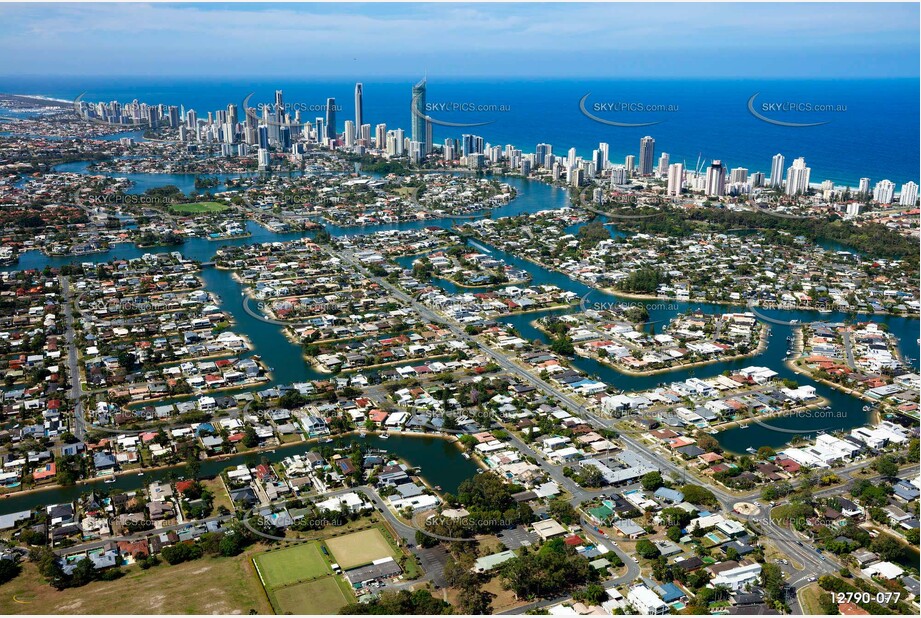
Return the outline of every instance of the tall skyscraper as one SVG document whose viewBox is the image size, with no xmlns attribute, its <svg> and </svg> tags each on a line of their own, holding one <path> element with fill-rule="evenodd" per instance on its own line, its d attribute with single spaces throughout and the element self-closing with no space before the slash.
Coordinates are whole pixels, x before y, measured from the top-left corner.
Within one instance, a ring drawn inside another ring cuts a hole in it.
<svg viewBox="0 0 921 618">
<path fill-rule="evenodd" d="M 426 97 L 426 79 L 424 78 L 412 87 L 412 92 L 411 109 L 412 113 L 411 122 L 411 141 L 426 143 L 427 128 Z M 430 143 L 426 144 L 425 152 L 429 152 L 431 147 Z"/>
<path fill-rule="evenodd" d="M 667 196 L 676 196 L 680 195 L 683 185 L 684 168 L 682 163 L 675 163 L 668 166 Z"/>
<path fill-rule="evenodd" d="M 326 136 L 331 140 L 335 140 L 337 135 L 336 130 L 336 106 L 334 98 L 328 98 L 326 106 Z"/>
<path fill-rule="evenodd" d="M 722 164 L 720 160 L 714 160 L 711 165 L 707 168 L 705 186 L 705 194 L 708 196 L 721 196 L 725 195 L 726 174 L 726 169 Z"/>
<path fill-rule="evenodd" d="M 873 199 L 881 204 L 890 204 L 893 199 L 895 184 L 887 179 L 883 179 L 876 184 L 873 191 Z"/>
<path fill-rule="evenodd" d="M 577 153 L 576 149 L 573 147 L 568 150 L 567 157 L 567 169 L 573 169 L 576 164 Z"/>
<path fill-rule="evenodd" d="M 868 196 L 870 193 L 870 179 L 866 177 L 860 179 L 859 183 L 858 192 L 861 196 Z"/>
<path fill-rule="evenodd" d="M 787 171 L 785 194 L 791 196 L 799 194 L 803 194 L 809 189 L 809 181 L 811 170 L 806 164 L 804 158 L 801 157 L 794 160 L 793 164 Z"/>
<path fill-rule="evenodd" d="M 363 124 L 363 87 L 361 83 L 356 83 L 354 96 L 355 100 L 355 126 L 359 131 Z"/>
<path fill-rule="evenodd" d="M 539 166 L 545 167 L 549 167 L 547 163 L 546 159 L 548 155 L 552 154 L 552 145 L 544 143 L 540 143 L 536 145 L 535 153 L 536 157 L 536 161 Z"/>
<path fill-rule="evenodd" d="M 900 197 L 899 204 L 902 206 L 914 206 L 918 198 L 918 184 L 913 182 L 909 182 L 902 185 L 900 192 Z"/>
<path fill-rule="evenodd" d="M 169 125 L 171 129 L 175 129 L 179 128 L 179 108 L 174 105 L 169 105 Z"/>
<path fill-rule="evenodd" d="M 775 188 L 781 188 L 783 184 L 784 167 L 785 159 L 783 155 L 778 153 L 772 159 L 770 179 L 770 187 Z"/>
<path fill-rule="evenodd" d="M 603 159 L 603 152 L 599 149 L 595 149 L 592 153 L 593 166 L 596 173 L 604 168 Z"/>
<path fill-rule="evenodd" d="M 462 137 L 461 154 L 465 157 L 469 155 L 484 152 L 484 139 L 480 136 L 469 134 L 464 134 Z"/>
<path fill-rule="evenodd" d="M 316 129 L 315 133 L 316 135 L 316 141 L 321 144 L 325 142 L 327 138 L 325 119 L 324 117 L 316 117 L 315 121 Z"/>
<path fill-rule="evenodd" d="M 746 183 L 748 179 L 748 168 L 739 167 L 737 168 L 733 168 L 730 173 L 730 183 Z"/>
<path fill-rule="evenodd" d="M 640 146 L 639 169 L 639 174 L 642 176 L 653 174 L 655 140 L 650 136 L 646 136 L 641 139 Z"/>
<path fill-rule="evenodd" d="M 601 157 L 602 165 L 598 170 L 599 173 L 604 169 L 608 168 L 610 164 L 609 157 L 609 144 L 604 142 L 600 142 L 598 148 L 601 153 Z"/>
<path fill-rule="evenodd" d="M 274 113 L 276 114 L 276 118 L 280 121 L 284 118 L 285 110 L 283 98 L 283 90 L 275 90 L 275 104 Z"/>
<path fill-rule="evenodd" d="M 628 173 L 632 175 L 633 172 L 636 166 L 636 155 L 627 155 L 625 158 L 625 167 Z"/>
<path fill-rule="evenodd" d="M 269 136 L 268 127 L 265 125 L 258 125 L 258 148 L 268 150 L 269 146 Z"/>
<path fill-rule="evenodd" d="M 660 176 L 665 176 L 667 175 L 670 162 L 669 153 L 662 153 L 659 158 L 657 170 L 657 174 Z"/>
<path fill-rule="evenodd" d="M 349 147 L 353 147 L 355 144 L 355 128 L 354 123 L 350 120 L 346 120 L 344 126 L 343 139 L 345 146 Z"/>
<path fill-rule="evenodd" d="M 375 147 L 380 150 L 382 150 L 386 147 L 386 143 L 387 125 L 384 123 L 380 123 L 375 126 Z"/>
</svg>

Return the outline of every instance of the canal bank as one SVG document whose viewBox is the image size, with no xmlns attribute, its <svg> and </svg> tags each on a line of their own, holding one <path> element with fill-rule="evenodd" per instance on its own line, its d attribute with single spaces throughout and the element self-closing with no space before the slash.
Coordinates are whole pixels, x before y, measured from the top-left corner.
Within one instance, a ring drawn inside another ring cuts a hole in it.
<svg viewBox="0 0 921 618">
<path fill-rule="evenodd" d="M 778 372 L 780 377 L 812 384 L 839 415 L 833 419 L 784 418 L 772 421 L 771 428 L 755 425 L 720 432 L 715 438 L 728 450 L 739 453 L 761 446 L 781 447 L 793 436 L 808 436 L 820 431 L 847 429 L 867 423 L 871 417 L 863 408 L 864 402 L 795 373 L 783 362 L 788 352 L 785 338 L 794 327 L 774 324 L 763 351 L 754 356 L 719 362 L 708 366 L 682 368 L 664 375 L 635 376 L 625 375 L 593 359 L 576 357 L 571 361 L 574 366 L 619 390 L 640 391 L 691 377 L 706 378 L 751 365 L 764 365 Z M 259 354 L 271 371 L 275 385 L 326 377 L 306 363 L 299 346 L 284 336 L 281 327 L 249 314 L 242 306 L 242 288 L 229 271 L 206 268 L 201 271 L 207 290 L 217 294 L 235 321 L 234 329 L 249 338 L 256 347 L 249 354 Z M 19 263 L 3 270 L 18 270 L 76 263 L 138 258 L 147 253 L 181 252 L 186 258 L 208 263 L 219 247 L 291 240 L 313 236 L 309 233 L 274 233 L 249 220 L 246 227 L 251 237 L 220 241 L 193 238 L 180 245 L 142 249 L 130 244 L 117 244 L 109 252 L 84 256 L 47 257 L 36 251 L 22 253 Z M 593 289 L 558 272 L 477 241 L 478 251 L 484 248 L 510 265 L 527 270 L 532 276 L 531 285 L 550 284 L 586 297 L 607 302 L 640 302 L 648 308 L 651 322 L 664 323 L 681 313 L 698 310 L 707 313 L 720 313 L 730 310 L 745 311 L 747 307 L 676 301 L 663 303 L 661 299 L 637 301 L 617 294 Z M 516 198 L 492 211 L 492 218 L 569 207 L 569 191 L 539 182 L 513 177 L 502 179 L 516 189 Z M 856 316 L 883 324 L 898 337 L 902 356 L 918 359 L 918 320 L 894 316 Z M 432 226 L 450 228 L 455 219 L 445 218 L 357 228 L 326 227 L 333 236 L 351 235 L 391 229 L 418 230 Z M 816 320 L 831 322 L 854 320 L 855 316 L 808 311 L 758 310 L 776 320 L 805 322 Z M 531 324 L 535 313 L 502 317 L 501 321 L 514 326 L 523 338 L 547 341 L 547 337 Z M 145 186 L 163 186 L 175 180 L 172 175 L 143 174 Z M 437 284 L 450 293 L 459 293 L 460 289 L 443 279 Z M 548 315 L 576 312 L 579 306 L 548 311 Z M 401 258 L 400 263 L 405 266 L 415 258 Z M 571 227 L 571 233 L 577 233 L 580 225 Z M 186 179 L 194 182 L 194 175 Z"/>
<path fill-rule="evenodd" d="M 213 458 L 201 460 L 199 477 L 214 477 L 227 468 L 245 464 L 255 466 L 264 459 L 274 463 L 292 455 L 305 453 L 320 446 L 330 446 L 334 448 L 347 448 L 355 442 L 366 448 L 383 449 L 392 456 L 420 469 L 420 474 L 429 485 L 441 487 L 444 492 L 456 493 L 460 484 L 481 470 L 476 463 L 463 457 L 462 451 L 450 437 L 421 434 L 392 433 L 386 440 L 370 434 L 365 436 L 349 434 L 328 444 L 321 444 L 316 441 L 292 443 L 272 449 L 239 454 L 219 459 Z M 125 474 L 117 476 L 114 483 L 105 483 L 103 478 L 67 487 L 54 487 L 10 495 L 0 500 L 0 512 L 9 513 L 27 510 L 42 506 L 77 500 L 80 495 L 93 490 L 110 490 L 133 491 L 153 482 L 183 476 L 188 468 L 183 464 L 172 467 L 144 471 L 143 477 L 136 474 Z"/>
</svg>

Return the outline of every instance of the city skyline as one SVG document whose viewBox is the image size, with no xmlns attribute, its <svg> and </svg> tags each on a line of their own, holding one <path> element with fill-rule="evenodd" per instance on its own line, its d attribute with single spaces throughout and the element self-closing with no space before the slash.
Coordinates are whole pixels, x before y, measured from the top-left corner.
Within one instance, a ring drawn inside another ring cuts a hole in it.
<svg viewBox="0 0 921 618">
<path fill-rule="evenodd" d="M 871 10 L 863 3 L 820 4 L 585 4 L 428 4 L 423 12 L 412 4 L 282 4 L 270 10 L 250 5 L 168 4 L 120 5 L 116 15 L 109 4 L 8 4 L 0 6 L 0 54 L 18 59 L 3 71 L 8 74 L 191 76 L 195 75 L 330 76 L 353 77 L 371 74 L 394 77 L 434 71 L 446 76 L 466 77 L 514 74 L 520 77 L 764 77 L 917 77 L 919 5 L 899 3 L 874 4 Z M 630 56 L 632 62 L 572 66 L 568 54 L 586 47 L 596 53 Z M 731 66 L 715 71 L 713 57 L 732 58 Z M 418 32 L 438 33 L 438 46 L 431 46 Z M 243 27 L 251 35 L 244 47 L 235 34 Z M 543 61 L 535 66 L 532 54 L 541 52 Z M 612 36 L 608 23 L 618 23 L 617 36 Z M 470 32 L 482 34 L 471 48 Z M 464 49 L 463 63 L 456 62 L 458 49 Z"/>
</svg>

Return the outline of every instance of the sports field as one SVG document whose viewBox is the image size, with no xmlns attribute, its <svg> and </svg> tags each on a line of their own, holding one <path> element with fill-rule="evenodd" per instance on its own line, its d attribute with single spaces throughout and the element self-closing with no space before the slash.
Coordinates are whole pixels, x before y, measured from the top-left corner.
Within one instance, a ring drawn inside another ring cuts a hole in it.
<svg viewBox="0 0 921 618">
<path fill-rule="evenodd" d="M 273 590 L 296 582 L 328 575 L 331 571 L 323 557 L 316 542 L 302 544 L 286 549 L 268 552 L 259 555 L 254 559 L 262 577 L 267 590 Z"/>
<path fill-rule="evenodd" d="M 378 528 L 373 528 L 346 535 L 324 540 L 327 546 L 341 568 L 345 570 L 370 563 L 375 560 L 389 556 L 395 556 L 393 550 Z"/>
<path fill-rule="evenodd" d="M 218 213 L 230 209 L 227 205 L 216 202 L 210 201 L 208 202 L 198 202 L 183 204 L 175 204 L 168 207 L 172 212 L 182 214 Z"/>
<path fill-rule="evenodd" d="M 278 589 L 270 593 L 271 598 L 277 614 L 336 614 L 340 608 L 354 600 L 342 590 L 342 586 L 334 575 L 317 580 L 293 585 Z"/>
</svg>

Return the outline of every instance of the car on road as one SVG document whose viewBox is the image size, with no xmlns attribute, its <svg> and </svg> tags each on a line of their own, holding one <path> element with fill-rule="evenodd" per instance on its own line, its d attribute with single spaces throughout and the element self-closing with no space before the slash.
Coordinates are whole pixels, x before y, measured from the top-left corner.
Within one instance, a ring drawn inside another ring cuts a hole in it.
<svg viewBox="0 0 921 618">
<path fill-rule="evenodd" d="M 810 583 L 818 581 L 816 580 L 818 579 L 814 576 L 812 576 L 808 578 L 808 580 Z"/>
</svg>

